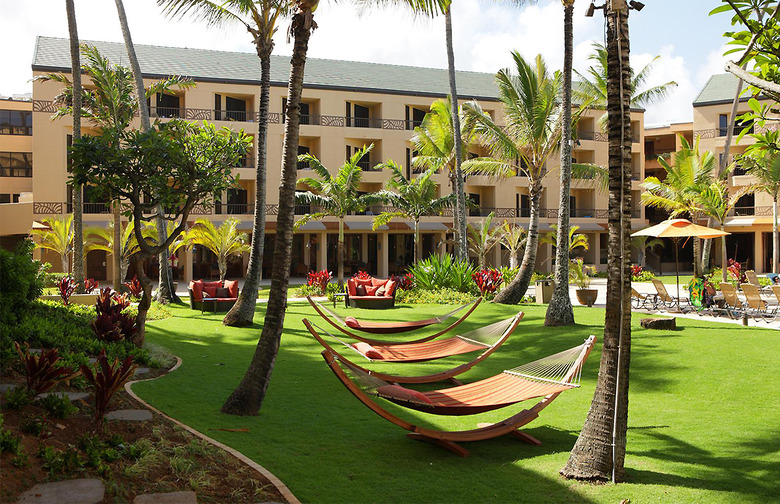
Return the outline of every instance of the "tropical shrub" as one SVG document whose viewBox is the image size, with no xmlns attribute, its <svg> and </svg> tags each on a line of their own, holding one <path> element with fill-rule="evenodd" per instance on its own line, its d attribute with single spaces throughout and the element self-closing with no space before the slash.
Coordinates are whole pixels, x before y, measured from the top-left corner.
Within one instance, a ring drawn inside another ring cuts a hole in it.
<svg viewBox="0 0 780 504">
<path fill-rule="evenodd" d="M 501 273 L 503 279 L 502 286 L 505 286 L 511 283 L 514 279 L 519 271 L 519 268 L 514 268 L 503 266 L 498 269 Z"/>
<path fill-rule="evenodd" d="M 42 292 L 46 268 L 40 262 L 33 259 L 32 253 L 34 249 L 34 243 L 29 240 L 24 240 L 19 243 L 14 251 L 10 251 L 0 248 L 0 324 L 10 322 L 5 314 L 11 315 L 29 302 L 35 300 Z"/>
<path fill-rule="evenodd" d="M 736 280 L 740 283 L 746 283 L 747 279 L 746 275 L 742 270 L 742 264 L 733 259 L 728 259 L 727 266 L 728 273 Z"/>
<path fill-rule="evenodd" d="M 56 286 L 64 304 L 69 306 L 69 300 L 71 296 L 74 292 L 76 287 L 76 283 L 74 279 L 68 276 L 69 277 L 64 277 L 58 282 Z"/>
<path fill-rule="evenodd" d="M 143 293 L 143 289 L 141 284 L 136 275 L 134 275 L 131 281 L 124 283 L 132 297 L 137 299 L 141 298 Z"/>
<path fill-rule="evenodd" d="M 89 294 L 93 292 L 94 291 L 99 289 L 99 282 L 94 279 L 90 278 L 84 280 L 84 285 L 85 293 Z"/>
<path fill-rule="evenodd" d="M 501 272 L 495 269 L 483 269 L 473 273 L 472 276 L 481 294 L 487 298 L 492 298 L 502 283 L 503 279 Z"/>
<path fill-rule="evenodd" d="M 435 290 L 425 290 L 416 288 L 396 292 L 396 303 L 417 304 L 465 304 L 473 301 L 474 295 L 470 293 L 466 293 L 448 288 L 443 288 Z"/>
<path fill-rule="evenodd" d="M 353 278 L 361 280 L 369 280 L 373 277 L 371 275 L 364 271 L 358 271 L 357 273 L 353 274 Z"/>
<path fill-rule="evenodd" d="M 72 404 L 71 400 L 66 396 L 59 394 L 50 394 L 45 396 L 40 400 L 40 404 L 49 416 L 58 419 L 65 419 L 71 414 L 77 412 L 78 408 Z"/>
<path fill-rule="evenodd" d="M 631 280 L 635 282 L 646 282 L 650 281 L 655 278 L 655 274 L 652 271 L 644 270 L 642 266 L 638 265 L 631 265 Z"/>
<path fill-rule="evenodd" d="M 545 280 L 549 280 L 553 278 L 554 274 L 552 273 L 545 273 L 538 271 L 533 271 L 531 279 L 531 283 L 536 283 L 534 282 Z"/>
<path fill-rule="evenodd" d="M 70 368 L 58 365 L 60 359 L 57 348 L 53 348 L 47 351 L 41 351 L 40 355 L 29 351 L 29 344 L 25 342 L 25 347 L 23 351 L 18 342 L 13 342 L 22 363 L 27 385 L 27 391 L 29 395 L 36 395 L 48 391 L 62 381 L 68 380 L 79 374 Z"/>
<path fill-rule="evenodd" d="M 131 339 L 137 331 L 135 317 L 132 317 L 122 311 L 130 305 L 129 296 L 125 294 L 120 295 L 112 292 L 110 286 L 101 290 L 96 301 L 96 307 L 97 318 L 92 322 L 90 326 L 93 332 L 99 341 L 106 341 L 113 342 L 125 339 Z"/>
<path fill-rule="evenodd" d="M 103 418 L 110 399 L 123 385 L 133 374 L 138 365 L 134 363 L 132 357 L 128 357 L 120 364 L 118 359 L 114 359 L 112 364 L 109 363 L 105 350 L 102 350 L 97 359 L 97 370 L 87 365 L 82 365 L 80 369 L 87 381 L 93 386 L 95 395 L 95 419 L 98 423 Z"/>
<path fill-rule="evenodd" d="M 326 295 L 327 286 L 332 278 L 332 273 L 327 270 L 322 270 L 318 272 L 313 271 L 308 273 L 308 278 L 307 285 L 316 289 L 311 294 L 318 295 Z"/>
<path fill-rule="evenodd" d="M 471 292 L 474 285 L 471 275 L 477 270 L 470 262 L 454 259 L 452 255 L 447 254 L 442 257 L 434 254 L 422 261 L 417 262 L 409 268 L 409 272 L 413 274 L 415 287 L 424 290 L 452 289 L 461 292 Z"/>
<path fill-rule="evenodd" d="M 590 275 L 595 272 L 595 266 L 586 266 L 581 258 L 570 260 L 569 275 L 569 280 L 577 286 L 581 290 L 588 289 L 592 279 Z"/>
<path fill-rule="evenodd" d="M 405 290 L 410 290 L 414 285 L 414 275 L 411 273 L 407 273 L 399 276 L 397 275 L 391 275 L 390 280 L 394 281 L 396 285 L 396 289 Z"/>
</svg>

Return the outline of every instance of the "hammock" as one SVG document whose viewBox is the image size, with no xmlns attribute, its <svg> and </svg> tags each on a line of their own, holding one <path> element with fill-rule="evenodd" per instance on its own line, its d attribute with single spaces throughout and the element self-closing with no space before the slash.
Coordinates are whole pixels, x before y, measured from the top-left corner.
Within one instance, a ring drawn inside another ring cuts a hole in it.
<svg viewBox="0 0 780 504">
<path fill-rule="evenodd" d="M 501 346 L 518 325 L 524 314 L 520 312 L 514 316 L 463 334 L 440 340 L 417 343 L 405 343 L 382 345 L 372 345 L 362 342 L 351 345 L 306 319 L 302 320 L 309 331 L 326 350 L 336 356 L 342 362 L 364 373 L 385 381 L 397 383 L 427 383 L 449 379 L 468 370 L 486 358 Z M 326 334 L 340 343 L 350 350 L 371 361 L 412 363 L 438 359 L 478 351 L 482 352 L 472 360 L 448 370 L 432 374 L 419 376 L 402 376 L 370 371 L 356 364 L 337 352 L 331 345 L 326 342 L 320 333 Z"/>
<path fill-rule="evenodd" d="M 414 343 L 432 340 L 450 331 L 466 319 L 476 308 L 480 303 L 482 298 L 461 306 L 450 312 L 434 318 L 408 322 L 383 322 L 361 321 L 349 316 L 343 319 L 320 303 L 307 296 L 308 301 L 321 317 L 338 330 L 354 339 L 371 344 L 388 344 L 393 342 L 372 339 L 360 336 L 348 330 L 347 328 L 374 334 L 392 334 L 411 331 L 439 323 L 453 316 L 465 308 L 470 307 L 465 314 L 451 325 L 432 335 L 412 341 L 406 343 Z"/>
<path fill-rule="evenodd" d="M 582 367 L 595 344 L 595 336 L 590 336 L 583 344 L 548 357 L 505 371 L 499 375 L 469 384 L 444 389 L 422 392 L 391 384 L 349 363 L 327 349 L 321 353 L 331 369 L 353 395 L 373 411 L 389 421 L 409 431 L 408 437 L 441 446 L 461 456 L 467 456 L 470 452 L 456 443 L 484 440 L 507 434 L 511 434 L 527 442 L 539 445 L 540 441 L 517 429 L 531 421 L 562 392 L 579 386 Z M 440 431 L 414 425 L 390 413 L 368 396 L 380 397 L 405 407 L 438 415 L 470 415 L 501 408 L 530 399 L 542 397 L 533 407 L 521 411 L 503 421 L 493 424 L 480 424 L 477 429 L 461 431 Z"/>
</svg>

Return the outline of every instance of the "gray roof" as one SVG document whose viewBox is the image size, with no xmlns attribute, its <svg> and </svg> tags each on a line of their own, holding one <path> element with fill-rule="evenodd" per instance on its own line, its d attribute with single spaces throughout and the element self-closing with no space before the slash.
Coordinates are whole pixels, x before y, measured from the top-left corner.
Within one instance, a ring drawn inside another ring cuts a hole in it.
<svg viewBox="0 0 780 504">
<path fill-rule="evenodd" d="M 306 63 L 304 85 L 311 88 L 324 88 L 411 95 L 446 96 L 449 92 L 448 70 L 383 64 L 309 58 Z M 143 74 L 151 78 L 173 75 L 187 76 L 199 81 L 259 84 L 260 74 L 260 61 L 256 54 L 248 53 L 143 45 L 139 44 L 135 47 Z M 69 39 L 38 36 L 32 66 L 34 71 L 70 71 Z M 496 99 L 498 93 L 493 74 L 457 71 L 458 94 L 463 98 Z M 123 43 L 95 41 L 82 41 L 95 47 L 113 62 L 129 66 Z M 272 56 L 271 67 L 271 85 L 286 86 L 289 75 L 290 56 Z"/>
<path fill-rule="evenodd" d="M 729 73 L 712 75 L 693 102 L 693 107 L 726 103 L 732 103 L 737 89 L 738 81 L 737 77 Z M 745 101 L 750 98 L 750 94 L 743 94 L 739 100 Z"/>
</svg>

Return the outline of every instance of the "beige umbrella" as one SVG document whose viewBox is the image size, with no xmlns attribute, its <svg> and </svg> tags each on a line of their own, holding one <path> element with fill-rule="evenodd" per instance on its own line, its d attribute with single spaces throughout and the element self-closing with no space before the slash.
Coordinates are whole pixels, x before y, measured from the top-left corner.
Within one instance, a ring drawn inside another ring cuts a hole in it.
<svg viewBox="0 0 780 504">
<path fill-rule="evenodd" d="M 672 238 L 675 242 L 675 254 L 677 285 L 677 297 L 679 300 L 679 262 L 678 255 L 679 245 L 679 239 L 685 237 L 695 237 L 704 239 L 708 239 L 720 237 L 731 234 L 727 232 L 695 224 L 685 219 L 669 219 L 658 224 L 633 233 L 631 236 L 648 236 L 662 238 Z"/>
</svg>

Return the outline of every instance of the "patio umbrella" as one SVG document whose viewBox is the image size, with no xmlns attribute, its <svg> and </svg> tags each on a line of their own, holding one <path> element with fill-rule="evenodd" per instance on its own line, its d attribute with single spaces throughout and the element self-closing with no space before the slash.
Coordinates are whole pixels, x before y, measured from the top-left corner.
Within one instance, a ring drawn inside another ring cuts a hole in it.
<svg viewBox="0 0 780 504">
<path fill-rule="evenodd" d="M 679 299 L 679 260 L 678 255 L 679 245 L 679 239 L 686 237 L 694 237 L 707 239 L 725 236 L 731 233 L 695 224 L 685 219 L 669 219 L 658 224 L 633 233 L 631 236 L 648 236 L 660 238 L 672 238 L 675 242 L 675 252 L 677 295 Z"/>
</svg>

